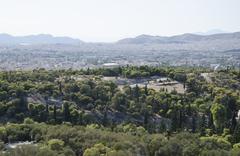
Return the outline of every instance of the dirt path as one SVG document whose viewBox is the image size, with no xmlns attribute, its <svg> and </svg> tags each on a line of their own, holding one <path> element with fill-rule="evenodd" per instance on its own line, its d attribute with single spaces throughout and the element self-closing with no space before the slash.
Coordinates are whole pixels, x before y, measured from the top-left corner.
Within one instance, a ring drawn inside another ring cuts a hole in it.
<svg viewBox="0 0 240 156">
<path fill-rule="evenodd" d="M 211 76 L 210 78 L 211 73 L 201 73 L 201 76 L 203 76 L 205 80 L 209 83 L 213 83 L 212 82 Z"/>
</svg>

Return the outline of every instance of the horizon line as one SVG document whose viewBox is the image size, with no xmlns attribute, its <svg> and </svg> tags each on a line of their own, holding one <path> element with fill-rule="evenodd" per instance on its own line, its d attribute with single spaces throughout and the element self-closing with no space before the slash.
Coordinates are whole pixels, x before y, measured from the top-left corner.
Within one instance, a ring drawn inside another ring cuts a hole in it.
<svg viewBox="0 0 240 156">
<path fill-rule="evenodd" d="M 49 36 L 55 38 L 68 38 L 78 40 L 81 42 L 88 43 L 114 43 L 124 39 L 133 39 L 140 36 L 144 36 L 161 37 L 171 37 L 184 35 L 189 34 L 200 36 L 209 36 L 221 34 L 226 34 L 239 33 L 240 31 L 235 31 L 231 32 L 227 31 L 225 31 L 218 33 L 206 34 L 204 34 L 208 32 L 199 32 L 181 33 L 173 35 L 161 35 L 145 34 L 145 33 L 133 36 L 128 36 L 120 38 L 114 41 L 87 41 L 83 40 L 79 37 L 74 37 L 70 35 L 56 35 L 49 33 L 37 33 L 21 35 L 17 35 L 10 33 L 1 32 L 0 35 L 5 35 L 13 37 L 21 37 L 38 36 L 42 35 L 45 36 Z"/>
</svg>

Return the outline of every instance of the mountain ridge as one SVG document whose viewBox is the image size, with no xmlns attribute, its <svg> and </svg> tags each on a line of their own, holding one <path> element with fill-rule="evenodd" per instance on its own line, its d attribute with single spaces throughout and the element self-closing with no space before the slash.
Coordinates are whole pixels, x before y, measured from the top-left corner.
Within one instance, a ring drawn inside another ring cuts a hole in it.
<svg viewBox="0 0 240 156">
<path fill-rule="evenodd" d="M 49 34 L 40 34 L 34 35 L 18 36 L 14 36 L 9 34 L 4 33 L 0 34 L 0 43 L 3 44 L 79 44 L 84 42 L 78 39 L 70 38 L 72 37 L 62 36 L 56 37 Z"/>
<path fill-rule="evenodd" d="M 111 42 L 109 43 L 118 44 L 177 44 L 194 43 L 204 41 L 208 41 L 215 42 L 219 41 L 224 42 L 224 41 L 233 40 L 240 41 L 240 32 L 234 32 L 232 33 L 224 33 L 208 35 L 202 35 L 191 33 L 187 33 L 179 35 L 167 36 L 150 35 L 144 34 L 135 37 L 129 38 L 124 38 L 119 40 L 115 42 Z M 56 37 L 52 35 L 48 34 L 26 35 L 28 36 L 14 36 L 9 34 L 3 33 L 1 34 L 0 35 L 0 44 L 53 44 L 71 44 L 75 45 L 87 43 L 102 43 L 104 44 L 106 42 L 85 42 L 79 39 L 71 38 L 72 37 L 62 36 Z"/>
<path fill-rule="evenodd" d="M 240 39 L 240 32 L 236 32 L 232 33 L 226 33 L 207 35 L 200 35 L 191 33 L 187 33 L 179 35 L 169 36 L 159 36 L 145 35 L 145 34 L 137 36 L 133 38 L 125 38 L 118 41 L 117 42 L 117 43 L 124 44 L 151 44 L 176 43 L 188 43 L 200 41 L 215 40 L 219 40 Z"/>
</svg>

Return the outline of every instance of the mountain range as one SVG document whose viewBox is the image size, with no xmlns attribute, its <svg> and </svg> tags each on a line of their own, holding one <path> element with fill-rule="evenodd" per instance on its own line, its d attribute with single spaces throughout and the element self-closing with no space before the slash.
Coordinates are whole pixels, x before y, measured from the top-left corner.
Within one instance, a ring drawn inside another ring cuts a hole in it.
<svg viewBox="0 0 240 156">
<path fill-rule="evenodd" d="M 84 42 L 78 39 L 74 39 L 69 37 L 55 37 L 51 35 L 47 34 L 32 35 L 24 36 L 14 36 L 7 34 L 0 34 L 0 44 L 21 44 L 25 45 L 32 44 L 79 44 Z"/>
<path fill-rule="evenodd" d="M 236 32 L 234 33 L 224 33 L 208 35 L 203 35 L 187 33 L 185 34 L 173 36 L 160 36 L 142 35 L 132 38 L 128 38 L 122 39 L 114 43 L 119 44 L 185 44 L 202 42 L 206 42 L 223 43 L 221 42 L 229 41 L 240 42 L 240 32 Z M 0 44 L 20 44 L 24 45 L 33 44 L 67 44 L 76 45 L 86 43 L 78 39 L 76 39 L 69 37 L 55 37 L 51 35 L 47 34 L 32 35 L 26 36 L 14 36 L 7 34 L 0 34 Z"/>
<path fill-rule="evenodd" d="M 142 35 L 138 36 L 134 38 L 126 38 L 118 41 L 117 43 L 124 44 L 162 44 L 181 43 L 190 43 L 204 41 L 216 41 L 235 40 L 240 40 L 240 32 L 236 32 L 234 33 L 227 33 L 208 35 L 204 35 L 190 34 L 190 33 L 179 35 L 167 37 L 165 36 L 160 36 Z"/>
</svg>

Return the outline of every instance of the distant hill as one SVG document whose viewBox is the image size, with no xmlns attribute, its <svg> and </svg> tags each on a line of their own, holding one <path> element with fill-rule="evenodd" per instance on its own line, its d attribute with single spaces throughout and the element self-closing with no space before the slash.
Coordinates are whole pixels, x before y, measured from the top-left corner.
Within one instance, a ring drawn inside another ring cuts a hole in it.
<svg viewBox="0 0 240 156">
<path fill-rule="evenodd" d="M 211 29 L 213 30 L 209 30 L 205 32 L 196 32 L 192 34 L 203 35 L 209 35 L 218 34 L 229 33 L 231 33 L 220 29 Z"/>
<path fill-rule="evenodd" d="M 51 35 L 47 34 L 32 35 L 26 36 L 14 36 L 7 34 L 0 34 L 0 44 L 21 44 L 25 45 L 32 44 L 79 44 L 84 42 L 78 39 L 74 39 L 69 37 L 55 37 Z"/>
<path fill-rule="evenodd" d="M 138 46 L 143 46 L 147 45 L 152 46 L 158 45 L 167 49 L 172 49 L 176 48 L 181 45 L 186 46 L 180 49 L 213 49 L 213 48 L 221 50 L 239 49 L 240 45 L 240 32 L 236 32 L 234 33 L 224 33 L 209 35 L 201 35 L 188 33 L 180 35 L 172 36 L 161 36 L 141 35 L 134 38 L 126 38 L 119 41 L 115 43 L 105 44 L 107 43 L 101 43 L 101 47 L 117 46 L 119 48 L 124 48 L 123 44 L 127 45 L 131 45 Z M 89 46 L 93 47 L 100 48 L 99 43 L 87 43 L 82 41 L 78 39 L 74 39 L 69 37 L 55 37 L 51 35 L 47 34 L 32 35 L 26 36 L 14 36 L 7 34 L 0 34 L 0 44 L 7 44 L 11 45 L 15 44 L 20 45 L 24 45 L 47 44 L 59 44 L 74 45 Z"/>
<path fill-rule="evenodd" d="M 215 42 L 219 42 L 231 40 L 235 40 L 240 41 L 240 32 L 237 32 L 233 33 L 226 33 L 209 35 L 205 35 L 189 34 L 191 33 L 179 35 L 167 37 L 165 36 L 160 36 L 142 35 L 138 36 L 134 38 L 126 38 L 118 41 L 117 43 L 124 44 L 162 44 L 181 43 L 190 43 L 204 41 Z"/>
</svg>

